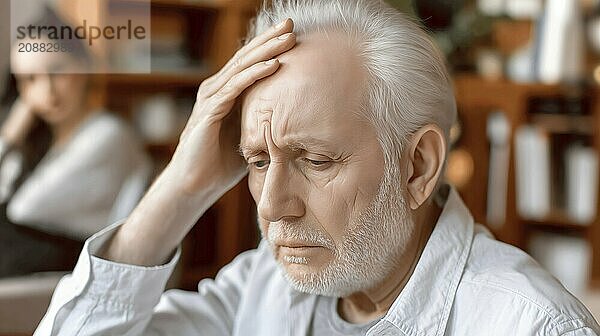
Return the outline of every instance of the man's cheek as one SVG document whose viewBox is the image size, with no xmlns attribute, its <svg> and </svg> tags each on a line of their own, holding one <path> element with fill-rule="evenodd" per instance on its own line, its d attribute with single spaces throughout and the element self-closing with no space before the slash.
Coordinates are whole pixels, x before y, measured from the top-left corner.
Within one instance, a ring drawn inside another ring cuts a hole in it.
<svg viewBox="0 0 600 336">
<path fill-rule="evenodd" d="M 320 189 L 325 191 L 330 190 L 340 183 L 340 180 L 344 179 L 342 168 L 342 164 L 334 163 L 332 166 L 325 170 L 321 171 L 315 171 L 310 169 L 306 169 L 300 172 L 300 174 L 303 178 L 303 180 L 306 180 L 312 188 Z"/>
<path fill-rule="evenodd" d="M 308 207 L 322 230 L 326 231 L 337 244 L 341 239 L 345 231 L 347 225 L 348 215 L 348 209 L 343 195 L 339 193 L 337 189 L 334 188 L 325 192 L 316 190 L 311 193 L 308 200 Z"/>
</svg>

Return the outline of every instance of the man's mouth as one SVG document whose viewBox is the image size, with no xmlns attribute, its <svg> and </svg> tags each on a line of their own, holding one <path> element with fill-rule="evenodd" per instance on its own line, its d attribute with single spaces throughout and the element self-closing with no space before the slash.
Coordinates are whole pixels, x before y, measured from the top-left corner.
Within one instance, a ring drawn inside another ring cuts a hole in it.
<svg viewBox="0 0 600 336">
<path fill-rule="evenodd" d="M 276 258 L 288 265 L 313 265 L 314 262 L 318 264 L 325 261 L 329 251 L 329 249 L 322 245 L 313 241 L 295 239 L 291 239 L 278 239 L 273 242 L 276 253 Z"/>
<path fill-rule="evenodd" d="M 290 263 L 299 264 L 308 264 L 309 259 L 318 256 L 324 247 L 317 245 L 313 243 L 309 244 L 305 243 L 301 244 L 293 243 L 295 244 L 286 243 L 282 245 L 278 245 L 278 251 L 280 256 L 286 261 Z"/>
<path fill-rule="evenodd" d="M 287 241 L 285 242 L 275 242 L 275 245 L 279 247 L 293 249 L 295 249 L 312 248 L 323 247 L 323 246 L 310 242 L 296 241 Z"/>
<path fill-rule="evenodd" d="M 296 264 L 307 265 L 308 263 L 308 259 L 307 257 L 303 257 L 291 256 L 286 255 L 282 257 L 285 261 L 291 264 Z"/>
</svg>

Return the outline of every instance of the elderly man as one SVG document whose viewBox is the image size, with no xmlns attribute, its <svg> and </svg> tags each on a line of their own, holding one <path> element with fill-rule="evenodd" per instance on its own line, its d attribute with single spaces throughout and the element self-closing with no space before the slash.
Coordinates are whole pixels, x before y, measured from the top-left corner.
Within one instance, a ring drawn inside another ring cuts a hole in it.
<svg viewBox="0 0 600 336">
<path fill-rule="evenodd" d="M 455 102 L 443 58 L 421 28 L 380 1 L 313 0 L 309 1 L 276 1 L 258 15 L 253 37 L 223 69 L 200 85 L 194 110 L 172 160 L 127 221 L 99 233 L 88 241 L 73 274 L 59 284 L 48 312 L 36 335 L 497 335 L 596 335 L 600 330 L 591 313 L 522 251 L 494 240 L 483 227 L 475 224 L 456 192 L 440 182 L 445 165 L 448 131 L 455 114 Z M 162 291 L 178 257 L 177 247 L 197 218 L 226 191 L 247 174 L 257 209 L 263 240 L 257 249 L 241 254 L 214 279 L 201 281 L 197 292 Z M 238 97 L 242 101 L 241 128 L 224 126 L 237 121 L 234 113 L 229 113 Z M 236 152 L 237 141 L 247 166 Z"/>
</svg>

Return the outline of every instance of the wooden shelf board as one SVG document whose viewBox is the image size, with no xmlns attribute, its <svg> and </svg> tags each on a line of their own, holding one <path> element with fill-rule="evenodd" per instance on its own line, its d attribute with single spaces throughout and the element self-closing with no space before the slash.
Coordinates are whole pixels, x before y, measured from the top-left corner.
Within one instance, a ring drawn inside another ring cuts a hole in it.
<svg viewBox="0 0 600 336">
<path fill-rule="evenodd" d="M 151 0 L 152 6 L 159 7 L 163 7 L 181 9 L 196 9 L 201 10 L 203 9 L 216 10 L 232 8 L 236 8 L 244 10 L 254 10 L 256 9 L 253 3 L 248 1 L 230 0 Z M 139 0 L 127 0 L 130 1 L 141 1 Z"/>
<path fill-rule="evenodd" d="M 223 0 L 150 0 L 152 6 L 164 7 L 178 9 L 217 9 L 221 9 L 231 5 L 231 1 Z M 132 3 L 147 3 L 148 0 L 118 0 L 119 2 Z"/>
<path fill-rule="evenodd" d="M 574 133 L 586 135 L 593 135 L 595 131 L 595 124 L 592 116 L 555 115 L 553 114 L 532 114 L 531 119 L 532 123 L 537 125 L 550 132 L 554 133 L 569 134 Z"/>
<path fill-rule="evenodd" d="M 151 4 L 155 6 L 170 7 L 184 8 L 201 9 L 220 9 L 224 7 L 227 3 L 226 1 L 208 0 L 151 0 Z"/>
<path fill-rule="evenodd" d="M 579 234 L 583 235 L 587 234 L 591 226 L 587 225 L 577 224 L 562 212 L 554 212 L 549 215 L 545 218 L 540 220 L 523 220 L 523 222 L 527 228 L 532 229 L 536 229 L 546 231 L 559 232 L 566 233 Z"/>
<path fill-rule="evenodd" d="M 491 95 L 497 94 L 498 92 L 488 89 L 501 88 L 509 88 L 513 91 L 518 91 L 527 92 L 528 96 L 560 94 L 569 89 L 565 85 L 553 84 L 531 83 L 519 83 L 511 81 L 507 79 L 486 79 L 476 74 L 468 73 L 454 73 L 455 84 L 474 89 L 478 95 L 479 94 L 486 92 Z"/>
<path fill-rule="evenodd" d="M 206 71 L 194 71 L 190 70 L 189 72 L 155 72 L 147 74 L 111 74 L 107 75 L 107 83 L 110 85 L 131 85 L 148 86 L 167 85 L 190 86 L 199 86 L 201 82 L 211 75 Z"/>
</svg>

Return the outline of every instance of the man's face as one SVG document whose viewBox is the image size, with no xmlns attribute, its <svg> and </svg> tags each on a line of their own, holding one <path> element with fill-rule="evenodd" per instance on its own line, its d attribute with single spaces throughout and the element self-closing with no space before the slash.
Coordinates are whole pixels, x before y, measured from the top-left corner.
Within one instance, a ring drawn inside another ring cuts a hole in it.
<svg viewBox="0 0 600 336">
<path fill-rule="evenodd" d="M 385 172 L 383 154 L 372 125 L 359 113 L 365 90 L 365 72 L 355 50 L 341 42 L 346 38 L 337 33 L 328 36 L 314 35 L 299 39 L 296 48 L 278 57 L 282 65 L 277 73 L 258 83 L 248 90 L 243 102 L 241 147 L 249 166 L 249 187 L 258 209 L 259 223 L 262 234 L 269 242 L 276 259 L 282 266 L 288 279 L 296 289 L 317 294 L 340 296 L 368 288 L 385 276 L 399 250 L 407 226 L 400 224 L 407 214 L 401 198 L 393 197 L 393 209 L 389 210 L 391 190 L 379 187 Z M 399 181 L 387 181 L 388 186 Z"/>
</svg>

